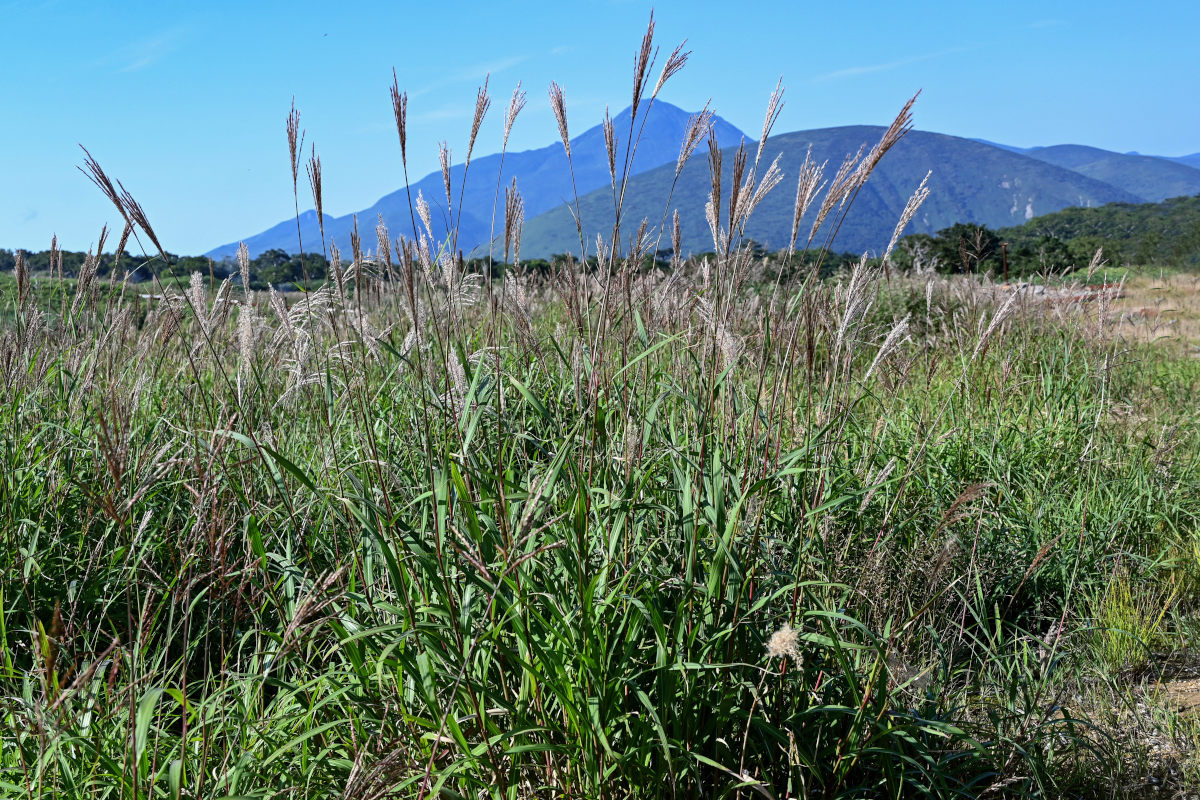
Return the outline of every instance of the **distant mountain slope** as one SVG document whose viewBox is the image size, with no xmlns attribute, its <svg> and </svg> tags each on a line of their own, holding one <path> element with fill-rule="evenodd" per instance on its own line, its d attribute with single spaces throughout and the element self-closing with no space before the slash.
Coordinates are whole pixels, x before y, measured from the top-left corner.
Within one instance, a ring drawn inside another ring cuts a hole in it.
<svg viewBox="0 0 1200 800">
<path fill-rule="evenodd" d="M 1200 152 L 1188 155 L 1176 157 L 1168 157 L 1173 161 L 1187 165 L 1200 170 Z"/>
<path fill-rule="evenodd" d="M 1194 268 L 1200 265 L 1200 196 L 1174 198 L 1163 202 L 1132 205 L 1120 203 L 1091 208 L 1070 208 L 1040 217 L 1023 225 L 996 232 L 1015 247 L 1042 245 L 1048 237 L 1068 243 L 1079 243 L 1077 250 L 1085 255 L 1076 260 L 1082 264 L 1097 247 L 1103 247 L 1105 257 L 1111 264 L 1134 264 Z"/>
<path fill-rule="evenodd" d="M 1172 197 L 1189 196 L 1200 193 L 1200 170 L 1178 160 L 1135 154 L 1122 154 L 1082 145 L 1058 145 L 1049 147 L 1039 147 L 1026 150 L 1024 154 L 1036 159 L 1067 168 L 1127 191 L 1149 202 L 1158 202 Z"/>
<path fill-rule="evenodd" d="M 1019 224 L 1035 216 L 1071 206 L 1090 206 L 1116 202 L 1140 202 L 1136 195 L 1069 170 L 981 142 L 929 132 L 912 131 L 888 153 L 860 193 L 833 246 L 838 251 L 882 251 L 908 198 L 929 169 L 931 194 L 907 232 L 934 232 L 957 222 L 977 222 L 996 228 Z M 885 129 L 875 126 L 850 126 L 784 134 L 770 138 L 764 157 L 767 163 L 779 153 L 786 180 L 755 210 L 746 234 L 770 249 L 786 247 L 790 236 L 797 174 L 810 144 L 817 161 L 828 160 L 827 174 L 830 178 L 845 154 L 878 140 Z M 693 253 L 714 249 L 703 211 L 709 187 L 707 162 L 700 153 L 683 171 L 669 212 L 679 209 L 684 249 Z M 570 212 L 560 206 L 526 223 L 521 255 L 539 256 L 578 251 L 578 239 Z M 655 169 L 634 178 L 629 189 L 624 228 L 628 236 L 645 216 L 655 228 L 662 218 L 674 170 L 673 166 Z M 597 232 L 611 232 L 613 214 L 610 194 L 598 191 L 581 199 L 581 214 L 591 243 Z M 802 224 L 802 240 L 810 226 L 815 209 Z M 731 148 L 724 156 L 727 173 L 733 160 Z"/>
<path fill-rule="evenodd" d="M 503 162 L 503 184 L 507 186 L 515 176 L 529 219 L 572 197 L 571 173 L 560 142 L 539 149 L 505 154 Z M 486 247 L 492 228 L 492 214 L 501 159 L 499 153 L 472 158 L 459 231 L 459 248 L 467 252 L 481 243 Z M 634 157 L 633 174 L 676 160 L 690 113 L 660 100 L 652 105 Z M 596 126 L 571 139 L 575 183 L 581 195 L 611 184 L 601 125 Z M 356 214 L 364 248 L 376 249 L 376 224 L 381 214 L 393 235 L 413 233 L 408 193 L 401 187 Z M 442 237 L 453 221 L 447 210 L 443 178 L 439 170 L 424 177 L 410 187 L 414 204 L 419 191 L 431 207 L 435 234 Z M 293 252 L 297 250 L 296 221 L 293 217 L 245 240 L 252 257 L 272 248 Z M 343 252 L 348 252 L 355 214 L 336 217 L 325 214 L 325 239 L 334 241 Z M 301 215 L 300 225 L 306 249 L 319 249 L 320 237 L 316 214 L 310 210 Z M 630 117 L 628 108 L 614 118 L 618 155 L 618 178 L 629 134 Z M 735 145 L 744 135 L 725 120 L 716 118 L 717 140 L 724 146 Z M 458 202 L 463 180 L 463 164 L 451 166 L 453 214 L 459 216 Z M 213 249 L 207 255 L 218 259 L 236 254 L 236 241 Z M 502 184 L 496 214 L 496 230 L 503 227 L 503 188 Z"/>
</svg>

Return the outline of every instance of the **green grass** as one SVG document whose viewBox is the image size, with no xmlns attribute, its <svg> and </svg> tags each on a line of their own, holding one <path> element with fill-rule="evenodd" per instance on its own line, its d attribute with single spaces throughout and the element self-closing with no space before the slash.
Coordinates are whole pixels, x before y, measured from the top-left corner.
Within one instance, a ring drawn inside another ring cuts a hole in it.
<svg viewBox="0 0 1200 800">
<path fill-rule="evenodd" d="M 719 256 L 648 273 L 615 245 L 590 272 L 564 265 L 539 278 L 514 269 L 490 283 L 416 247 L 398 246 L 398 265 L 354 263 L 330 284 L 306 295 L 248 294 L 227 285 L 163 286 L 161 300 L 39 283 L 27 298 L 0 287 L 0 795 L 18 797 L 415 797 L 572 798 L 1089 796 L 1134 785 L 1152 764 L 1111 713 L 1139 695 L 1127 677 L 1146 648 L 1113 647 L 1113 630 L 1179 647 L 1195 628 L 1200 441 L 1191 404 L 1200 380 L 1200 362 L 1102 334 L 1089 308 L 1057 315 L 975 278 L 886 277 L 867 265 L 823 279 L 803 271 L 774 283 L 746 240 L 743 216 Z M 1167 615 L 1141 616 L 1168 580 L 1176 590 Z"/>
<path fill-rule="evenodd" d="M 605 360 L 590 371 L 579 340 L 562 332 L 571 312 L 545 289 L 529 303 L 532 328 L 464 306 L 425 350 L 401 355 L 408 324 L 398 294 L 366 311 L 376 329 L 401 324 L 386 338 L 347 334 L 354 298 L 292 326 L 261 313 L 256 345 L 240 356 L 236 318 L 202 336 L 208 309 L 159 312 L 105 340 L 102 310 L 77 332 L 52 326 L 23 341 L 7 339 L 0 503 L 5 544 L 2 647 L 5 744 L 0 780 L 10 791 L 94 796 L 323 794 L 329 785 L 419 795 L 427 783 L 463 796 L 698 796 L 755 786 L 776 796 L 974 796 L 990 785 L 1015 793 L 1066 792 L 1090 769 L 1110 780 L 1116 767 L 1071 736 L 1084 722 L 1053 715 L 1066 691 L 1093 677 L 1080 670 L 1114 604 L 1094 623 L 1090 604 L 1120 561 L 1136 587 L 1168 540 L 1195 535 L 1197 505 L 1195 428 L 1184 409 L 1198 370 L 1151 348 L 1132 351 L 1020 313 L 978 354 L 978 332 L 997 308 L 981 300 L 966 318 L 949 281 L 933 294 L 930 331 L 902 345 L 866 380 L 895 287 L 877 283 L 878 309 L 850 331 L 863 343 L 838 363 L 829 325 L 817 325 L 813 376 L 789 364 L 785 344 L 795 313 L 731 314 L 728 323 L 749 349 L 729 365 L 700 317 L 649 321 L 637 307 L 603 339 Z M 799 632 L 795 656 L 767 657 L 766 641 L 785 623 Z M 832 324 L 845 309 L 828 285 L 806 292 Z M 1177 430 L 1169 453 L 1151 432 L 1164 424 Z M 954 327 L 937 328 L 941 304 L 958 311 Z M 1126 404 L 1148 417 L 1142 424 L 1112 414 Z M 467 355 L 458 390 L 447 362 Z"/>
</svg>

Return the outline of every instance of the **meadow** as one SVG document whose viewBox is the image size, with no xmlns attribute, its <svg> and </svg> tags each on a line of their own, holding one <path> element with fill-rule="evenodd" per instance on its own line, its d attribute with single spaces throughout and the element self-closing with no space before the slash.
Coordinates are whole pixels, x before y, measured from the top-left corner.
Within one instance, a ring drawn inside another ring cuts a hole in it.
<svg viewBox="0 0 1200 800">
<path fill-rule="evenodd" d="M 788 266 L 828 252 L 838 221 L 873 168 L 912 123 L 907 105 L 882 139 L 827 173 L 812 163 L 797 177 L 797 220 L 810 205 L 824 212 L 788 253 L 760 256 L 741 237 L 756 202 L 781 179 L 750 142 L 723 183 L 719 151 L 710 151 L 712 256 L 645 266 L 660 244 L 632 223 L 544 273 L 520 266 L 520 195 L 497 188 L 496 269 L 465 272 L 451 241 L 436 241 L 420 199 L 409 237 L 382 229 L 344 255 L 330 247 L 331 280 L 296 291 L 250 291 L 251 276 L 140 288 L 97 277 L 104 249 L 69 282 L 18 270 L 0 280 L 0 793 L 11 797 L 583 797 L 1132 797 L 1200 785 L 1200 726 L 1171 698 L 1171 682 L 1192 675 L 1200 580 L 1200 445 L 1193 407 L 1200 367 L 1184 340 L 1128 335 L 1136 321 L 1107 297 L 1055 303 L 982 277 L 893 270 L 886 256 L 831 275 Z M 131 233 L 167 258 L 142 209 L 89 158 L 88 171 L 121 211 Z M 635 62 L 633 118 L 687 58 L 672 52 L 654 85 L 650 33 Z M 304 175 L 294 117 L 288 117 L 294 180 Z M 681 165 L 706 137 L 701 113 L 680 155 Z M 625 177 L 611 148 L 617 220 Z M 402 148 L 407 98 L 392 92 Z M 567 142 L 566 108 L 553 86 L 550 99 Z M 505 114 L 506 135 L 525 100 L 516 92 Z M 470 142 L 491 101 L 481 90 Z M 319 209 L 320 163 L 307 167 Z M 1105 270 L 1100 254 L 1080 281 Z"/>
</svg>

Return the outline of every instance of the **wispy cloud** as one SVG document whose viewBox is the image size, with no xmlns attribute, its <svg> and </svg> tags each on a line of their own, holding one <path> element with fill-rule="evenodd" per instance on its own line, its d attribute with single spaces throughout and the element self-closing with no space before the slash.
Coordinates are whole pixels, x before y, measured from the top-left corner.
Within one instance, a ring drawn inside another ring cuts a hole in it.
<svg viewBox="0 0 1200 800">
<path fill-rule="evenodd" d="M 417 97 L 451 85 L 470 82 L 481 83 L 487 75 L 493 77 L 530 59 L 530 55 L 518 55 L 465 66 L 444 76 L 420 88 L 409 91 L 410 97 Z"/>
<path fill-rule="evenodd" d="M 117 73 L 127 73 L 139 71 L 155 64 L 180 47 L 186 31 L 183 27 L 176 27 L 128 43 L 117 48 L 98 62 L 96 66 L 107 66 Z"/>
<path fill-rule="evenodd" d="M 821 82 L 840 79 L 881 72 L 950 55 L 963 53 L 973 49 L 965 46 L 918 55 L 882 64 L 860 65 L 846 68 L 816 76 L 811 80 L 814 82 Z"/>
<path fill-rule="evenodd" d="M 463 105 L 445 105 L 438 108 L 428 110 L 420 113 L 414 116 L 414 120 L 424 122 L 433 122 L 462 119 L 470 117 L 473 109 Z"/>
<path fill-rule="evenodd" d="M 550 55 L 557 56 L 566 54 L 570 51 L 570 47 L 567 45 L 559 45 L 554 47 L 549 51 Z"/>
</svg>

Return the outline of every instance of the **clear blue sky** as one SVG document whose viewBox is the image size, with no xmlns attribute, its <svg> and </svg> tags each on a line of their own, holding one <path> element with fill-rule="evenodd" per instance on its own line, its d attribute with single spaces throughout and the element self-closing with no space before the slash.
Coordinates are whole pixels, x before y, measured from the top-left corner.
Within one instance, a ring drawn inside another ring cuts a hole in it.
<svg viewBox="0 0 1200 800">
<path fill-rule="evenodd" d="M 437 168 L 437 142 L 448 139 L 457 161 L 464 153 L 476 87 L 488 72 L 495 103 L 477 145 L 477 155 L 499 150 L 502 110 L 518 79 L 528 88 L 530 103 L 513 131 L 512 150 L 544 146 L 557 138 L 545 91 L 552 78 L 565 87 L 572 136 L 599 122 L 606 103 L 615 113 L 629 104 L 632 58 L 654 5 L 662 56 L 686 37 L 692 60 L 663 92 L 663 99 L 693 111 L 710 98 L 718 113 L 753 136 L 759 130 L 767 97 L 782 76 L 786 104 L 775 132 L 848 124 L 884 124 L 916 89 L 924 90 L 914 112 L 918 128 L 1024 146 L 1076 143 L 1175 156 L 1200 150 L 1200 2 L 1030 2 L 761 2 L 738 6 L 725 2 L 399 2 L 97 2 L 20 0 L 0 3 L 4 34 L 0 84 L 0 246 L 44 250 L 55 232 L 67 249 L 87 249 L 105 222 L 116 228 L 116 212 L 78 170 L 81 143 L 138 198 L 164 244 L 171 252 L 196 253 L 257 232 L 292 215 L 292 198 L 284 126 L 292 95 L 323 163 L 326 213 L 339 215 L 362 208 L 401 185 L 399 153 L 388 95 L 393 66 L 410 99 L 409 174 L 415 179 Z"/>
</svg>

